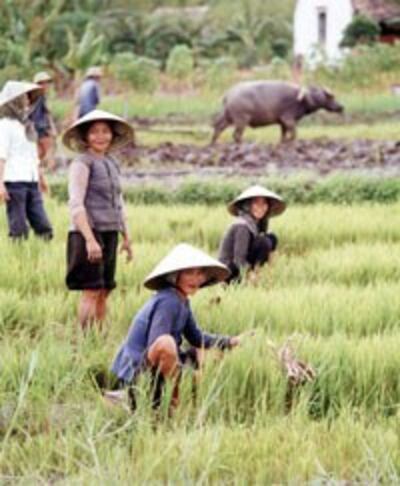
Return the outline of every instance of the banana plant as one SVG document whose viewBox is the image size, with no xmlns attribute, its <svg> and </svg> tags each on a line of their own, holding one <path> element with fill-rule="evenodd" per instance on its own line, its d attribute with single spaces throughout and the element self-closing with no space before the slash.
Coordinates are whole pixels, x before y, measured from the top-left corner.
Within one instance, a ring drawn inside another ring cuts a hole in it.
<svg viewBox="0 0 400 486">
<path fill-rule="evenodd" d="M 101 62 L 105 51 L 105 40 L 103 34 L 97 34 L 92 23 L 88 23 L 82 37 L 78 40 L 71 29 L 68 27 L 66 28 L 68 41 L 68 52 L 63 58 L 63 62 L 66 67 L 78 75 L 85 69 L 91 65 L 97 64 Z"/>
</svg>

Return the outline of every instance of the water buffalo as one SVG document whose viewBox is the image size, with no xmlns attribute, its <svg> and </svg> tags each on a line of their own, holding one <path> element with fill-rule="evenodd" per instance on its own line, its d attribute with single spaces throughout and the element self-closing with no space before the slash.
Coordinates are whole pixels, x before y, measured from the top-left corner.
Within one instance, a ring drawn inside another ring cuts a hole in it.
<svg viewBox="0 0 400 486">
<path fill-rule="evenodd" d="M 320 109 L 324 109 L 333 112 L 342 112 L 344 107 L 336 101 L 334 96 L 329 90 L 319 87 L 302 88 L 296 84 L 280 81 L 248 81 L 238 83 L 228 90 L 223 99 L 223 109 L 216 117 L 213 124 L 214 132 L 211 143 L 215 143 L 222 132 L 231 124 L 235 127 L 233 137 L 236 144 L 241 142 L 244 129 L 248 126 L 254 128 L 274 124 L 280 124 L 282 135 L 281 142 L 294 140 L 296 136 L 296 124 L 299 119 Z"/>
</svg>

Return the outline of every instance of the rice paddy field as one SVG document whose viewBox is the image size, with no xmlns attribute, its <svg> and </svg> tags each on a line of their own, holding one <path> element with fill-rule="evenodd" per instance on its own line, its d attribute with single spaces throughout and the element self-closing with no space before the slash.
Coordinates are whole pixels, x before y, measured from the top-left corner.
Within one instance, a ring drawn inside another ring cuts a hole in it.
<svg viewBox="0 0 400 486">
<path fill-rule="evenodd" d="M 240 347 L 225 353 L 223 358 L 210 353 L 195 401 L 191 394 L 192 378 L 190 371 L 184 372 L 180 407 L 171 419 L 167 416 L 168 392 L 159 414 L 152 413 L 146 391 L 148 384 L 143 378 L 137 414 L 131 415 L 121 408 L 106 405 L 92 377 L 107 370 L 134 314 L 151 294 L 140 283 L 156 263 L 178 242 L 187 241 L 215 255 L 220 238 L 231 218 L 222 205 L 129 206 L 128 215 L 135 251 L 135 262 L 128 264 L 121 257 L 118 264 L 118 287 L 111 296 L 108 320 L 104 331 L 81 335 L 76 322 L 77 293 L 68 292 L 64 284 L 66 238 L 68 223 L 66 206 L 51 199 L 46 202 L 55 228 L 55 239 L 47 245 L 31 236 L 29 241 L 16 245 L 8 242 L 4 212 L 0 217 L 0 484 L 316 484 L 398 484 L 400 480 L 400 246 L 400 203 L 292 206 L 270 225 L 280 238 L 279 250 L 270 266 L 264 270 L 257 285 L 246 283 L 226 289 L 216 287 L 200 291 L 191 302 L 199 323 L 206 331 L 233 334 L 255 329 L 255 335 L 245 339 Z M 285 405 L 286 380 L 268 344 L 268 340 L 283 345 L 290 336 L 299 357 L 314 365 L 318 379 L 298 389 L 290 412 Z"/>
</svg>

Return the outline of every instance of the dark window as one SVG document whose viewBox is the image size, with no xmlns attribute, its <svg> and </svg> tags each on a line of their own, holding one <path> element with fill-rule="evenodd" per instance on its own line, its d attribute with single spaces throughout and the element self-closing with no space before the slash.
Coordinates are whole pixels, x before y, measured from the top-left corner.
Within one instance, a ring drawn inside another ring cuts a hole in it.
<svg viewBox="0 0 400 486">
<path fill-rule="evenodd" d="M 318 24 L 318 42 L 319 44 L 324 46 L 326 44 L 327 34 L 327 12 L 325 8 L 319 8 L 317 12 Z"/>
</svg>

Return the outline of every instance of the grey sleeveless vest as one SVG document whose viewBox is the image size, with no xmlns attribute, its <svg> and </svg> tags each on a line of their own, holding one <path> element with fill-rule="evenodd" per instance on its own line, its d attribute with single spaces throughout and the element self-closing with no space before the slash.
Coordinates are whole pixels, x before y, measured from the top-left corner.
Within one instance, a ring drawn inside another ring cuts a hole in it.
<svg viewBox="0 0 400 486">
<path fill-rule="evenodd" d="M 92 228 L 99 231 L 123 231 L 122 193 L 120 179 L 120 170 L 118 164 L 111 156 L 107 155 L 101 158 L 94 157 L 89 154 L 85 154 L 80 157 L 80 161 L 86 164 L 90 170 L 87 190 L 85 200 L 85 207 L 89 223 Z"/>
</svg>

